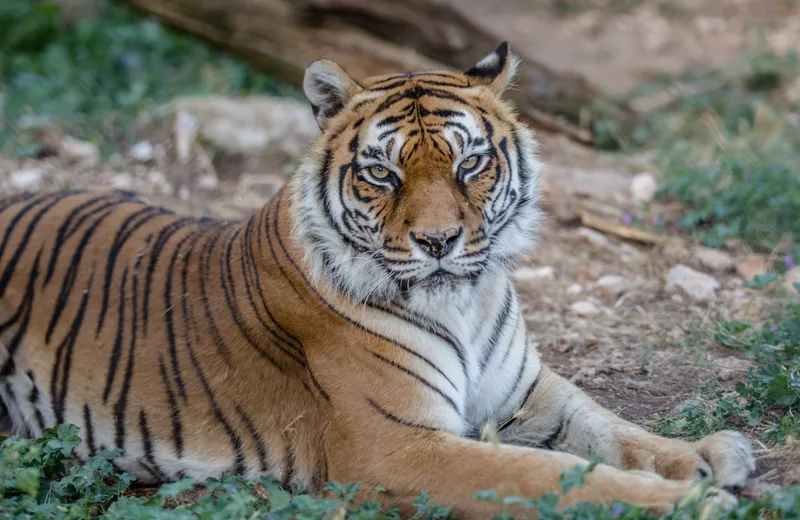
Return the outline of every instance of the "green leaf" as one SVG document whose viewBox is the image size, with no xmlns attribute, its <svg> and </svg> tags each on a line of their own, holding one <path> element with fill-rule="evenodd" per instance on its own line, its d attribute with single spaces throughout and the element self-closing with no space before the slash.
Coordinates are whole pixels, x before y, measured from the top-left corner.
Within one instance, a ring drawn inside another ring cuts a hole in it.
<svg viewBox="0 0 800 520">
<path fill-rule="evenodd" d="M 756 275 L 752 280 L 743 282 L 743 286 L 750 288 L 761 289 L 767 287 L 771 283 L 777 280 L 777 275 L 773 273 L 767 273 Z"/>
</svg>

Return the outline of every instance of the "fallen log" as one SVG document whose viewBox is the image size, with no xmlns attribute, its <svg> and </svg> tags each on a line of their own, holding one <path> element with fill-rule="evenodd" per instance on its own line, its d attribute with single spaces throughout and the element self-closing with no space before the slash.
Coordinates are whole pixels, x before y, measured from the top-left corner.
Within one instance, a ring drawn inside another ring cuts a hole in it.
<svg viewBox="0 0 800 520">
<path fill-rule="evenodd" d="M 169 24 L 214 43 L 245 59 L 258 69 L 299 87 L 306 64 L 322 56 L 336 61 L 357 80 L 373 75 L 439 68 L 466 70 L 496 47 L 503 37 L 491 33 L 461 14 L 456 6 L 444 0 L 122 0 L 134 7 L 154 15 Z M 592 106 L 601 95 L 579 76 L 553 72 L 527 55 L 524 48 L 516 48 L 511 40 L 511 48 L 522 59 L 520 76 L 508 96 L 522 115 L 538 127 L 563 133 L 574 139 L 588 144 L 594 142 L 593 125 L 598 116 Z M 635 114 L 624 106 L 606 106 L 603 117 L 611 120 L 624 131 L 635 123 Z"/>
</svg>

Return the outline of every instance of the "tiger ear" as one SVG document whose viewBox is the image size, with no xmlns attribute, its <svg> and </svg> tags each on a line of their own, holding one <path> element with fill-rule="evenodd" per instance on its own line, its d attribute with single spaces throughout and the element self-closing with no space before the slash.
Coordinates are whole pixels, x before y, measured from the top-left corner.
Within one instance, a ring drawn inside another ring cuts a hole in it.
<svg viewBox="0 0 800 520">
<path fill-rule="evenodd" d="M 498 96 L 503 93 L 516 76 L 519 63 L 519 58 L 510 52 L 508 42 L 503 42 L 493 52 L 482 59 L 473 67 L 465 72 L 471 86 L 480 85 L 485 86 Z"/>
<path fill-rule="evenodd" d="M 332 61 L 324 59 L 311 62 L 306 69 L 303 84 L 304 93 L 311 105 L 313 113 L 321 130 L 325 130 L 330 119 L 336 115 L 361 88 L 341 67 Z"/>
</svg>

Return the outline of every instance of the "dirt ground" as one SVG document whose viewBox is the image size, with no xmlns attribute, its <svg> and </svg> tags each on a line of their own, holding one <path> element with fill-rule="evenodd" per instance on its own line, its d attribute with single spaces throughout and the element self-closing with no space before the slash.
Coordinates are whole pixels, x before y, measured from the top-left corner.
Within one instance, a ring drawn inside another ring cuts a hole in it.
<svg viewBox="0 0 800 520">
<path fill-rule="evenodd" d="M 716 345 L 682 346 L 691 324 L 715 317 L 717 313 L 734 318 L 759 317 L 762 302 L 745 287 L 735 268 L 752 259 L 745 249 L 732 246 L 725 261 L 715 267 L 701 260 L 702 250 L 683 239 L 632 241 L 618 235 L 626 215 L 637 210 L 630 191 L 633 177 L 644 172 L 659 176 L 644 157 L 623 157 L 599 154 L 559 136 L 541 133 L 542 153 L 546 160 L 545 181 L 547 219 L 538 245 L 516 274 L 531 335 L 544 359 L 559 373 L 573 380 L 602 404 L 639 424 L 649 425 L 658 417 L 674 415 L 675 407 L 696 396 L 693 388 L 716 377 L 725 387 L 748 363 L 732 350 Z M 748 36 L 746 29 L 756 22 L 769 28 L 768 41 L 776 50 L 800 49 L 800 7 L 787 0 L 640 0 L 634 8 L 617 13 L 604 2 L 584 0 L 579 4 L 604 4 L 566 16 L 555 13 L 556 0 L 507 0 L 500 2 L 453 0 L 518 43 L 516 52 L 529 52 L 555 67 L 581 72 L 603 88 L 617 93 L 633 87 L 657 71 L 680 71 L 690 64 L 721 65 L 735 60 Z M 133 159 L 127 154 L 105 161 L 59 157 L 20 161 L 0 156 L 0 193 L 10 193 L 24 184 L 35 189 L 63 187 L 112 187 L 138 190 L 149 200 L 188 213 L 238 219 L 254 211 L 278 190 L 296 158 L 279 155 L 253 157 L 243 152 L 204 157 L 194 154 L 188 165 L 175 162 L 170 151 L 176 143 L 156 137 L 150 144 L 167 152 Z M 668 271 L 681 263 L 711 276 L 718 284 L 710 301 L 698 300 L 667 283 Z M 588 212 L 616 225 L 603 231 L 592 229 L 580 216 Z M 646 216 L 674 214 L 674 206 L 649 206 Z M 774 465 L 761 461 L 761 474 Z M 779 472 L 769 480 L 778 483 L 784 480 Z"/>
</svg>

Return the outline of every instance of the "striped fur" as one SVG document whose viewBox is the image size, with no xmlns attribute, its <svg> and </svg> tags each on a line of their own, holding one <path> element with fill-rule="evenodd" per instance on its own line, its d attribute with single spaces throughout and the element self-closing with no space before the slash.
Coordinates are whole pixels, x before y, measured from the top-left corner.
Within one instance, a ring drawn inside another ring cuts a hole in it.
<svg viewBox="0 0 800 520">
<path fill-rule="evenodd" d="M 288 185 L 261 211 L 242 223 L 185 217 L 140 202 L 130 193 L 84 191 L 17 195 L 0 200 L 0 398 L 16 433 L 39 436 L 45 428 L 65 421 L 81 426 L 84 441 L 75 451 L 79 458 L 116 446 L 125 452 L 116 464 L 146 483 L 238 473 L 251 478 L 269 471 L 320 493 L 326 480 L 387 486 L 386 501 L 407 510 L 413 497 L 425 490 L 466 518 L 491 514 L 493 505 L 470 500 L 478 489 L 533 496 L 557 490 L 560 470 L 600 454 L 609 464 L 594 471 L 592 486 L 571 493 L 570 500 L 625 499 L 661 512 L 690 487 L 692 479 L 710 475 L 721 485 L 740 485 L 753 468 L 748 443 L 740 435 L 727 431 L 694 444 L 662 439 L 617 418 L 542 365 L 528 339 L 518 299 L 507 270 L 532 245 L 540 217 L 537 207 L 540 165 L 532 132 L 519 122 L 500 96 L 513 78 L 516 61 L 505 44 L 466 73 L 428 72 L 379 77 L 357 84 L 332 62 L 310 64 L 304 87 L 323 132 Z M 504 445 L 493 446 L 475 439 L 486 423 L 498 424 Z"/>
</svg>

